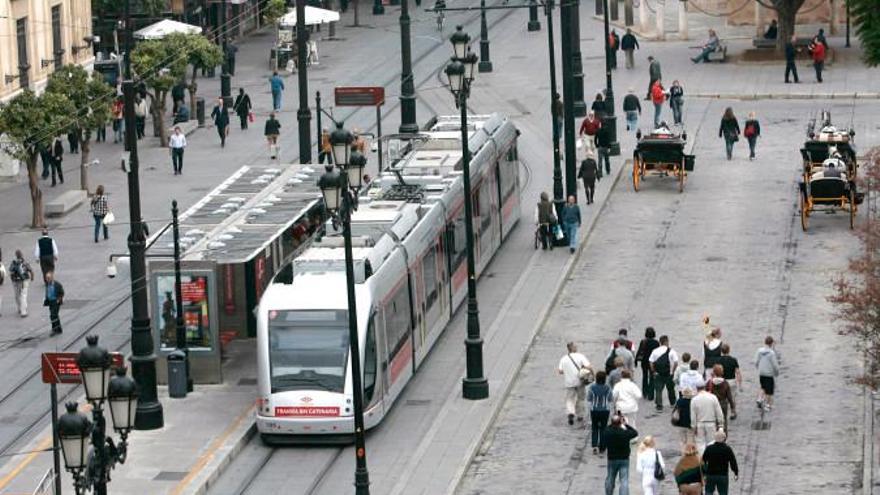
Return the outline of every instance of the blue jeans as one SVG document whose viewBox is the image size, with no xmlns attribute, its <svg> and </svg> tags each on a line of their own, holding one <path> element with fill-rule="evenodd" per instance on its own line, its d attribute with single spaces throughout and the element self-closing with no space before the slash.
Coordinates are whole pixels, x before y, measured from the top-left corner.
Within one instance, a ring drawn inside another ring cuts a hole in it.
<svg viewBox="0 0 880 495">
<path fill-rule="evenodd" d="M 615 482 L 615 478 L 619 477 L 620 480 L 619 495 L 628 495 L 629 475 L 629 459 L 624 459 L 622 460 L 608 460 L 607 469 L 607 474 L 605 482 L 605 495 L 613 495 Z"/>
<path fill-rule="evenodd" d="M 637 111 L 627 111 L 626 114 L 627 130 L 634 131 L 638 128 L 638 121 L 639 115 Z"/>
<path fill-rule="evenodd" d="M 726 153 L 727 159 L 731 161 L 732 157 L 733 149 L 735 141 L 733 139 L 725 137 Z"/>
<path fill-rule="evenodd" d="M 569 242 L 569 246 L 572 250 L 577 247 L 577 233 L 579 225 L 576 223 L 564 223 L 565 232 Z"/>
<path fill-rule="evenodd" d="M 272 92 L 273 106 L 273 110 L 278 111 L 281 109 L 281 104 L 282 94 L 280 90 L 273 90 Z"/>
<path fill-rule="evenodd" d="M 610 175 L 611 168 L 610 161 L 610 149 L 607 147 L 600 147 L 597 149 L 598 161 L 597 166 L 600 179 L 602 175 L 603 165 L 604 161 L 604 166 L 605 174 Z"/>
<path fill-rule="evenodd" d="M 598 448 L 602 451 L 605 451 L 604 431 L 607 426 L 610 411 L 606 410 L 602 411 L 596 410 L 590 412 L 591 422 L 591 447 Z"/>
<path fill-rule="evenodd" d="M 673 113 L 674 123 L 677 124 L 682 124 L 682 102 L 674 100 L 670 102 L 670 104 Z"/>
<path fill-rule="evenodd" d="M 109 238 L 107 225 L 103 224 L 104 216 L 102 215 L 93 215 L 94 221 L 94 239 L 97 243 L 99 239 L 99 234 L 101 230 L 101 227 L 103 227 L 103 235 L 105 240 Z"/>
<path fill-rule="evenodd" d="M 691 60 L 696 63 L 700 61 L 707 62 L 709 61 L 709 54 L 713 52 L 715 48 L 704 48 L 700 54 L 696 57 Z"/>
<path fill-rule="evenodd" d="M 662 103 L 657 104 L 656 102 L 654 105 L 655 110 L 654 115 L 654 128 L 655 128 L 659 127 L 660 123 L 660 118 L 662 110 Z"/>
</svg>

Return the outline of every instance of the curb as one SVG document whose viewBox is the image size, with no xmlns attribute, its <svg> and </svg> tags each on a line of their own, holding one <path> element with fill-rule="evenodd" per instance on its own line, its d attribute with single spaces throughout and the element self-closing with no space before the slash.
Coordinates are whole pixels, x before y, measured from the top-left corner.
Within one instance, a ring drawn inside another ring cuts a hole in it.
<svg viewBox="0 0 880 495">
<path fill-rule="evenodd" d="M 820 100 L 837 99 L 848 100 L 857 99 L 861 100 L 876 99 L 880 99 L 880 93 L 876 92 L 865 92 L 863 93 L 854 92 L 850 93 L 761 93 L 747 94 L 725 93 L 691 93 L 689 97 L 696 98 L 719 99 L 744 100 Z"/>
<path fill-rule="evenodd" d="M 252 405 L 240 415 L 227 431 L 227 440 L 218 445 L 214 453 L 208 453 L 209 458 L 206 464 L 197 470 L 193 478 L 189 481 L 185 480 L 172 493 L 176 495 L 205 495 L 210 487 L 214 485 L 230 463 L 237 457 L 257 432 L 256 424 L 253 416 L 255 412 L 255 405 Z"/>
<path fill-rule="evenodd" d="M 557 305 L 562 289 L 570 276 L 602 214 L 617 184 L 625 169 L 631 169 L 631 159 L 626 159 L 615 176 L 608 193 L 602 201 L 597 212 L 579 240 L 578 247 L 575 255 L 570 257 L 553 290 L 554 295 L 538 316 L 537 323 L 534 327 L 531 338 L 526 346 L 517 366 L 512 371 L 512 377 L 502 389 L 498 400 L 493 404 L 491 413 L 486 421 L 482 423 L 479 435 L 472 443 L 458 467 L 446 493 L 452 495 L 460 489 L 460 484 L 478 451 L 485 441 L 486 435 L 495 422 L 502 407 L 505 403 L 520 371 L 525 363 L 536 338 L 544 328 L 553 308 Z"/>
</svg>

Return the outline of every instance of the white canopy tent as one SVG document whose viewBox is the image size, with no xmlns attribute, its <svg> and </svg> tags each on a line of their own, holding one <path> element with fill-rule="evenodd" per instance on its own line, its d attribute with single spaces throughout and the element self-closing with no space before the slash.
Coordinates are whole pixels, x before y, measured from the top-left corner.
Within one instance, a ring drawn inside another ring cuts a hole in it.
<svg viewBox="0 0 880 495">
<path fill-rule="evenodd" d="M 163 20 L 141 29 L 134 33 L 134 38 L 145 40 L 152 40 L 161 39 L 168 35 L 173 33 L 198 34 L 202 32 L 202 28 L 200 27 L 168 19 Z"/>
<path fill-rule="evenodd" d="M 309 25 L 328 24 L 332 22 L 337 22 L 341 19 L 339 12 L 309 6 L 305 6 L 305 24 Z M 278 21 L 281 28 L 291 28 L 296 26 L 297 19 L 296 10 L 294 7 Z"/>
</svg>

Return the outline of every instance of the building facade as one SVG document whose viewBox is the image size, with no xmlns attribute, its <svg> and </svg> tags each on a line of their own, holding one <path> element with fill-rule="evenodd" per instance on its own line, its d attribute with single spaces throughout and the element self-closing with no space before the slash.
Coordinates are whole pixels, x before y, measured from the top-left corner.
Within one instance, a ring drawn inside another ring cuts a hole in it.
<svg viewBox="0 0 880 495">
<path fill-rule="evenodd" d="M 91 44 L 92 26 L 91 0 L 0 0 L 0 55 L 0 102 L 5 101 L 27 88 L 39 92 L 45 86 L 48 76 L 58 67 L 71 63 L 90 65 L 94 60 Z"/>
</svg>

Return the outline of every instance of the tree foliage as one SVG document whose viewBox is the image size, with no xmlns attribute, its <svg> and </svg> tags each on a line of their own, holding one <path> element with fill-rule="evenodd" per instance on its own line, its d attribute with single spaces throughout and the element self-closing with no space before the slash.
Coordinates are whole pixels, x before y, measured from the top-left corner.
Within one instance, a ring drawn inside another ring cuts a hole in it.
<svg viewBox="0 0 880 495">
<path fill-rule="evenodd" d="M 37 158 L 41 148 L 50 146 L 55 137 L 67 133 L 73 121 L 69 116 L 75 113 L 74 106 L 65 95 L 47 92 L 38 97 L 31 90 L 25 90 L 4 105 L 0 106 L 0 134 L 5 134 L 10 143 L 6 152 L 25 163 L 28 171 L 29 185 L 32 202 L 32 210 L 31 227 L 36 228 L 43 226 L 42 192 L 39 187 L 39 178 L 37 170 Z"/>
<path fill-rule="evenodd" d="M 99 73 L 90 74 L 79 65 L 71 64 L 58 69 L 50 75 L 45 92 L 66 96 L 72 104 L 74 111 L 69 117 L 71 121 L 71 130 L 77 134 L 82 150 L 80 157 L 80 177 L 81 189 L 88 191 L 88 170 L 91 136 L 93 128 L 106 125 L 111 116 L 110 106 L 113 100 L 115 90 L 102 79 Z"/>
<path fill-rule="evenodd" d="M 850 17 L 858 36 L 862 43 L 864 61 L 870 66 L 874 67 L 880 64 L 880 9 L 876 0 L 847 0 L 850 7 Z"/>
<path fill-rule="evenodd" d="M 279 19 L 285 15 L 288 9 L 285 0 L 269 0 L 263 10 L 264 23 L 269 24 L 274 24 Z"/>
<path fill-rule="evenodd" d="M 864 177 L 860 182 L 860 190 L 866 193 L 866 199 L 862 206 L 863 219 L 857 230 L 861 246 L 861 252 L 849 261 L 848 270 L 834 281 L 835 292 L 829 299 L 836 307 L 836 316 L 841 325 L 840 332 L 854 338 L 857 342 L 854 348 L 861 350 L 865 361 L 864 371 L 857 381 L 876 390 L 880 384 L 880 302 L 880 231 L 880 219 L 876 210 L 880 205 L 880 148 L 875 148 L 868 155 L 866 163 L 862 167 Z"/>
<path fill-rule="evenodd" d="M 190 106 L 191 110 L 195 110 L 195 97 L 198 86 L 196 81 L 198 69 L 215 67 L 223 62 L 223 53 L 221 49 L 207 38 L 200 34 L 177 34 L 169 35 L 169 43 L 173 43 L 181 53 L 187 53 L 187 61 L 191 68 L 191 78 L 187 86 L 190 94 Z"/>
<path fill-rule="evenodd" d="M 160 138 L 161 145 L 165 147 L 167 140 L 164 119 L 167 95 L 171 88 L 179 81 L 185 77 L 188 59 L 187 49 L 185 44 L 179 35 L 173 35 L 157 40 L 149 40 L 139 43 L 132 52 L 131 57 L 132 69 L 136 78 L 143 80 L 148 88 L 148 94 L 151 100 L 150 108 L 156 133 Z"/>
</svg>

